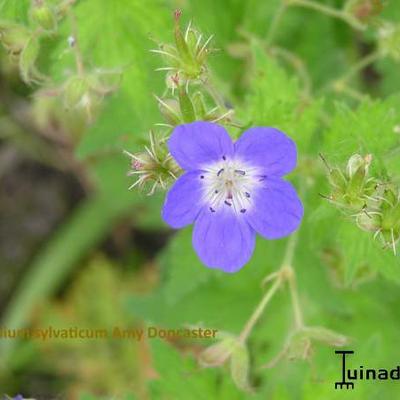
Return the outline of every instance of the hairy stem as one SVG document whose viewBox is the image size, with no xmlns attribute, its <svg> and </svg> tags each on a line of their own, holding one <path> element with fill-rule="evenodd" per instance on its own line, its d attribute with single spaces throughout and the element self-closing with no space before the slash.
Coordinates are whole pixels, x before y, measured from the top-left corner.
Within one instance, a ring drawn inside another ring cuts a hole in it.
<svg viewBox="0 0 400 400">
<path fill-rule="evenodd" d="M 335 81 L 337 82 L 341 82 L 345 83 L 360 71 L 362 70 L 376 61 L 380 58 L 381 58 L 381 54 L 380 51 L 376 51 L 369 54 L 363 58 L 355 64 L 340 78 Z"/>
<path fill-rule="evenodd" d="M 263 297 L 261 301 L 256 308 L 246 324 L 243 329 L 239 336 L 239 340 L 242 344 L 245 342 L 256 324 L 263 313 L 265 308 L 272 298 L 278 289 L 281 287 L 282 281 L 278 277 L 274 280 L 273 284 Z"/>
<path fill-rule="evenodd" d="M 72 38 L 73 42 L 72 41 L 71 47 L 74 53 L 75 60 L 77 72 L 78 76 L 83 79 L 85 75 L 85 69 L 82 54 L 78 37 L 78 28 L 77 24 L 76 17 L 72 10 L 69 10 L 69 16 L 71 27 Z M 93 121 L 93 115 L 91 102 L 89 97 L 85 104 L 85 108 L 87 119 L 89 123 Z"/>
<path fill-rule="evenodd" d="M 296 329 L 301 329 L 303 326 L 303 318 L 298 296 L 296 280 L 294 271 L 292 267 L 294 252 L 298 239 L 298 230 L 289 238 L 285 251 L 283 260 L 279 270 L 268 277 L 263 281 L 273 281 L 272 285 L 262 298 L 242 330 L 239 336 L 239 341 L 244 344 L 263 313 L 266 307 L 274 295 L 284 282 L 288 281 L 289 288 L 291 296 L 294 314 Z"/>
<path fill-rule="evenodd" d="M 267 34 L 266 39 L 265 41 L 267 46 L 270 46 L 274 39 L 277 31 L 277 29 L 281 21 L 283 16 L 285 13 L 287 9 L 287 4 L 286 4 L 282 2 L 279 6 L 273 18 Z"/>
<path fill-rule="evenodd" d="M 358 30 L 365 30 L 365 26 L 359 22 L 354 18 L 350 15 L 343 11 L 315 2 L 311 0 L 286 0 L 286 4 L 289 6 L 297 6 L 306 8 L 314 10 L 331 17 L 337 18 L 342 20 L 347 23 L 355 29 Z"/>
<path fill-rule="evenodd" d="M 74 52 L 75 61 L 78 74 L 80 77 L 84 76 L 84 66 L 83 59 L 82 55 L 78 38 L 78 30 L 76 18 L 73 12 L 69 10 L 69 15 L 71 27 L 71 31 L 73 40 L 73 44 L 71 46 Z"/>
<path fill-rule="evenodd" d="M 288 277 L 288 281 L 289 289 L 291 297 L 293 311 L 294 313 L 295 329 L 298 330 L 302 329 L 304 327 L 304 323 L 303 316 L 300 304 L 298 292 L 297 287 L 297 282 L 295 273 L 292 267 L 289 267 L 290 273 Z"/>
</svg>

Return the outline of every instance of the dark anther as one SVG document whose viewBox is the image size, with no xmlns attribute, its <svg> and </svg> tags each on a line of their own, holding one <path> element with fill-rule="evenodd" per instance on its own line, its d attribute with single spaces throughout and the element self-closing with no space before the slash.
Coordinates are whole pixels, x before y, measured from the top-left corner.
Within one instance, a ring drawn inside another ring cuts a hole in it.
<svg viewBox="0 0 400 400">
<path fill-rule="evenodd" d="M 216 189 L 214 193 L 216 194 L 219 193 L 218 189 L 217 191 Z"/>
<path fill-rule="evenodd" d="M 234 172 L 240 175 L 244 176 L 245 175 L 245 171 L 241 170 L 235 170 Z"/>
<path fill-rule="evenodd" d="M 202 175 L 201 174 L 200 179 L 204 179 L 204 175 Z"/>
<path fill-rule="evenodd" d="M 248 198 L 252 197 L 250 195 L 250 193 L 246 192 L 245 192 L 245 196 Z"/>
<path fill-rule="evenodd" d="M 210 206 L 210 211 L 214 213 L 216 211 L 211 207 Z"/>
<path fill-rule="evenodd" d="M 223 171 L 224 173 L 224 169 L 223 168 L 219 170 L 217 174 L 217 176 L 220 176 Z"/>
<path fill-rule="evenodd" d="M 241 213 L 245 213 L 246 211 L 246 209 L 241 209 L 240 211 Z"/>
<path fill-rule="evenodd" d="M 222 159 L 225 160 L 226 160 L 226 156 L 223 156 Z"/>
<path fill-rule="evenodd" d="M 224 203 L 229 206 L 233 206 L 231 205 L 233 204 L 227 201 L 224 202 Z"/>
</svg>

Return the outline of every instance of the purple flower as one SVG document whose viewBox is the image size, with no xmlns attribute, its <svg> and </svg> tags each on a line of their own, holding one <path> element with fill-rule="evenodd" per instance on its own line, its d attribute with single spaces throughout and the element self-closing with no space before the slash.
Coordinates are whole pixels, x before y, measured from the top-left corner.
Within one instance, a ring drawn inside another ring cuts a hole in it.
<svg viewBox="0 0 400 400">
<path fill-rule="evenodd" d="M 162 213 L 163 219 L 172 227 L 176 229 L 194 223 L 193 246 L 199 257 L 207 267 L 220 269 L 231 273 L 236 272 L 248 262 L 254 250 L 256 233 L 268 239 L 277 239 L 288 235 L 297 229 L 303 216 L 303 207 L 292 185 L 281 178 L 295 168 L 297 155 L 295 143 L 283 133 L 271 127 L 257 127 L 249 129 L 234 143 L 224 128 L 216 124 L 205 122 L 193 122 L 175 128 L 168 142 L 170 153 L 185 172 L 175 183 L 167 194 Z"/>
</svg>

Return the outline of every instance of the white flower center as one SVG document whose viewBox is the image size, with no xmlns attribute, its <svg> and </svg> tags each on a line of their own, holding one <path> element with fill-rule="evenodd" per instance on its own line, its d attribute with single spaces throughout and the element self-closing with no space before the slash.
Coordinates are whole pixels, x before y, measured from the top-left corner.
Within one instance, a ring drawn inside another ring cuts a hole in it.
<svg viewBox="0 0 400 400">
<path fill-rule="evenodd" d="M 254 195 L 254 189 L 259 187 L 264 178 L 260 173 L 259 169 L 248 165 L 239 160 L 228 160 L 224 156 L 222 160 L 203 169 L 204 173 L 200 177 L 204 182 L 204 200 L 209 207 L 210 212 L 215 212 L 223 207 L 229 207 L 237 213 L 246 213 L 251 207 L 253 203 L 252 193 Z"/>
</svg>

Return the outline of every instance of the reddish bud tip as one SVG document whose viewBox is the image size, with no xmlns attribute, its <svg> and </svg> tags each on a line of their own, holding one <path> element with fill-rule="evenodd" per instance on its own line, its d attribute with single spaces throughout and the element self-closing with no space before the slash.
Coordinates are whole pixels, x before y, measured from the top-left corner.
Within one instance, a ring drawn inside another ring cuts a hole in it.
<svg viewBox="0 0 400 400">
<path fill-rule="evenodd" d="M 133 160 L 131 165 L 134 170 L 141 170 L 143 167 L 143 163 L 141 163 L 141 162 L 137 160 Z"/>
<path fill-rule="evenodd" d="M 177 73 L 171 76 L 172 83 L 173 82 L 177 88 L 178 86 L 179 88 L 179 74 Z"/>
<path fill-rule="evenodd" d="M 176 9 L 174 12 L 174 18 L 176 22 L 178 22 L 182 14 L 182 11 L 180 9 Z"/>
</svg>

